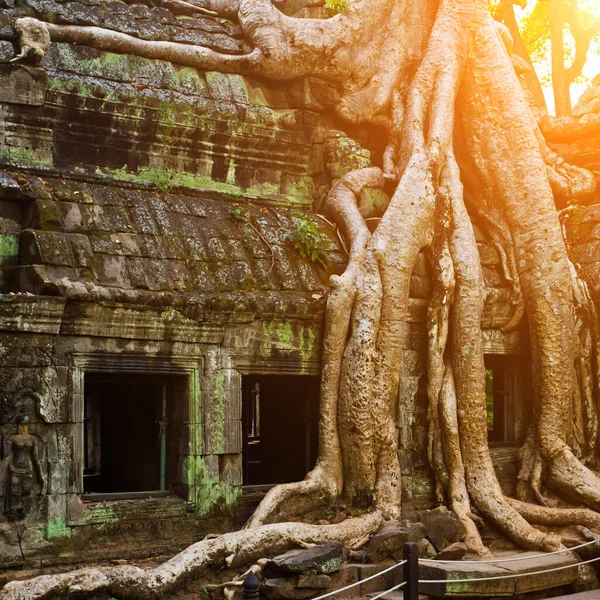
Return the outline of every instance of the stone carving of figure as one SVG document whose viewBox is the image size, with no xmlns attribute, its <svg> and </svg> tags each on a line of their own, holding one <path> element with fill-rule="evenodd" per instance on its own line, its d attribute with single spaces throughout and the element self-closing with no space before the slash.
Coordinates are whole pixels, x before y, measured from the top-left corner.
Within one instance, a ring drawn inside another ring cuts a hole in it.
<svg viewBox="0 0 600 600">
<path fill-rule="evenodd" d="M 42 472 L 38 456 L 38 441 L 36 437 L 29 433 L 30 416 L 26 414 L 17 416 L 18 429 L 16 434 L 11 435 L 8 439 L 4 463 L 6 483 L 6 513 L 9 519 L 16 520 L 22 520 L 27 514 L 31 505 L 31 499 L 36 477 L 39 484 L 39 493 L 41 493 L 44 483 Z"/>
</svg>

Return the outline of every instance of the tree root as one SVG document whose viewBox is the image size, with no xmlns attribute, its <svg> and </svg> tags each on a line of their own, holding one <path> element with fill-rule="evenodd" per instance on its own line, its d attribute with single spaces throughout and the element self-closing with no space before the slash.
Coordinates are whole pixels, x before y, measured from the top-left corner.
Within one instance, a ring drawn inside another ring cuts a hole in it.
<svg viewBox="0 0 600 600">
<path fill-rule="evenodd" d="M 304 543 L 322 543 L 328 540 L 337 540 L 350 548 L 360 543 L 365 537 L 378 529 L 382 521 L 382 514 L 376 511 L 357 518 L 348 519 L 339 524 L 320 526 L 297 523 L 272 524 L 248 530 L 225 534 L 217 538 L 196 543 L 168 561 L 149 571 L 133 566 L 127 566 L 82 569 L 65 574 L 40 576 L 30 580 L 9 582 L 0 592 L 0 600 L 39 600 L 58 595 L 91 595 L 101 591 L 122 599 L 152 600 L 174 591 L 190 578 L 211 567 L 236 567 L 254 562 L 267 554 L 274 555 Z"/>
<path fill-rule="evenodd" d="M 538 506 L 507 497 L 506 501 L 529 522 L 535 524 L 553 526 L 559 526 L 580 525 L 592 529 L 600 529 L 600 514 L 592 510 L 581 508 L 551 508 L 543 506 Z"/>
</svg>

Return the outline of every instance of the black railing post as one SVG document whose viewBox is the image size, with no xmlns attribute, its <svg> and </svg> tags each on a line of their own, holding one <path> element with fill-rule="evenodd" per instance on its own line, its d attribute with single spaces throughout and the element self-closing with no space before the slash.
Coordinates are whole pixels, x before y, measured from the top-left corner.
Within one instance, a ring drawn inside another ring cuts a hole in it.
<svg viewBox="0 0 600 600">
<path fill-rule="evenodd" d="M 259 593 L 261 585 L 254 572 L 250 570 L 250 572 L 245 579 L 243 585 L 243 600 L 259 600 Z"/>
<path fill-rule="evenodd" d="M 418 545 L 414 542 L 406 542 L 403 547 L 403 557 L 406 562 L 403 567 L 404 580 L 406 584 L 403 589 L 404 595 L 404 600 L 418 600 L 419 594 L 419 587 L 418 583 L 419 573 L 419 567 L 418 560 L 419 556 L 418 551 Z"/>
</svg>

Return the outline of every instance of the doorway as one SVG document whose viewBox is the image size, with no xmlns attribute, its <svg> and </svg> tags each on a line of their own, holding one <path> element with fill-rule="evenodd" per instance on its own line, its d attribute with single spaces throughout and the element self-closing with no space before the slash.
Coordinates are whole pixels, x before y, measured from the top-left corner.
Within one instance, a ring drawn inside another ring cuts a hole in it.
<svg viewBox="0 0 600 600">
<path fill-rule="evenodd" d="M 176 377 L 139 374 L 85 373 L 84 385 L 84 494 L 124 494 L 136 492 L 165 491 L 168 487 L 167 459 L 169 426 L 173 421 L 175 405 L 171 391 Z"/>
<path fill-rule="evenodd" d="M 514 445 L 522 442 L 531 412 L 532 401 L 532 394 L 531 383 L 528 368 L 528 361 L 518 355 L 484 355 L 486 374 L 486 399 L 488 434 L 488 442 L 490 446 L 499 445 Z"/>
<path fill-rule="evenodd" d="M 289 376 L 252 375 L 243 377 L 243 430 L 244 434 L 243 455 L 243 477 L 244 485 L 256 485 L 284 483 L 301 480 L 314 466 L 318 452 L 319 378 L 307 376 Z"/>
</svg>

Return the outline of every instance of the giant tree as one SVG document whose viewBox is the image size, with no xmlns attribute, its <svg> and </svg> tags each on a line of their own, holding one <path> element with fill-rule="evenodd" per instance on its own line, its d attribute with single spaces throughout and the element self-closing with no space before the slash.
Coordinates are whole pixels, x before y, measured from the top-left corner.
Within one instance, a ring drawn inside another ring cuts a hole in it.
<svg viewBox="0 0 600 600">
<path fill-rule="evenodd" d="M 238 21 L 254 49 L 247 55 L 222 55 L 204 47 L 145 40 L 105 29 L 51 24 L 24 17 L 16 22 L 23 54 L 43 52 L 52 39 L 174 62 L 203 69 L 283 80 L 314 74 L 340 87 L 338 114 L 349 122 L 385 125 L 388 138 L 382 164 L 350 172 L 333 184 L 324 206 L 348 242 L 349 258 L 344 274 L 332 277 L 323 338 L 319 459 L 304 481 L 273 487 L 243 530 L 198 543 L 151 572 L 128 566 L 85 570 L 8 584 L 0 594 L 2 600 L 45 597 L 52 593 L 104 590 L 120 598 L 151 598 L 167 593 L 192 573 L 212 564 L 242 565 L 293 545 L 335 538 L 352 545 L 376 529 L 383 519 L 399 517 L 402 500 L 395 410 L 406 337 L 410 277 L 420 252 L 427 248 L 433 265 L 433 292 L 428 311 L 428 385 L 430 429 L 429 455 L 439 489 L 466 528 L 469 548 L 476 553 L 486 553 L 474 519 L 484 518 L 524 549 L 556 550 L 562 539 L 536 529 L 535 524 L 600 526 L 600 480 L 591 469 L 596 463 L 598 424 L 595 395 L 596 361 L 596 315 L 586 287 L 569 261 L 552 193 L 589 193 L 594 179 L 582 171 L 571 172 L 564 186 L 532 115 L 510 58 L 510 36 L 490 17 L 486 0 L 355 0 L 341 13 L 327 19 L 299 19 L 286 16 L 267 0 L 207 0 L 203 7 Z M 515 316 L 506 327 L 515 327 L 526 311 L 536 392 L 533 422 L 522 450 L 517 500 L 505 497 L 496 478 L 487 443 L 485 375 L 481 322 L 485 288 L 471 218 L 479 219 L 501 251 L 506 272 L 513 285 Z M 338 525 L 320 526 L 293 522 L 296 514 L 341 497 L 363 514 Z M 394 186 L 393 196 L 375 231 L 371 232 L 356 203 L 363 187 L 383 187 L 386 181 Z M 580 508 L 546 508 L 541 482 Z"/>
</svg>

